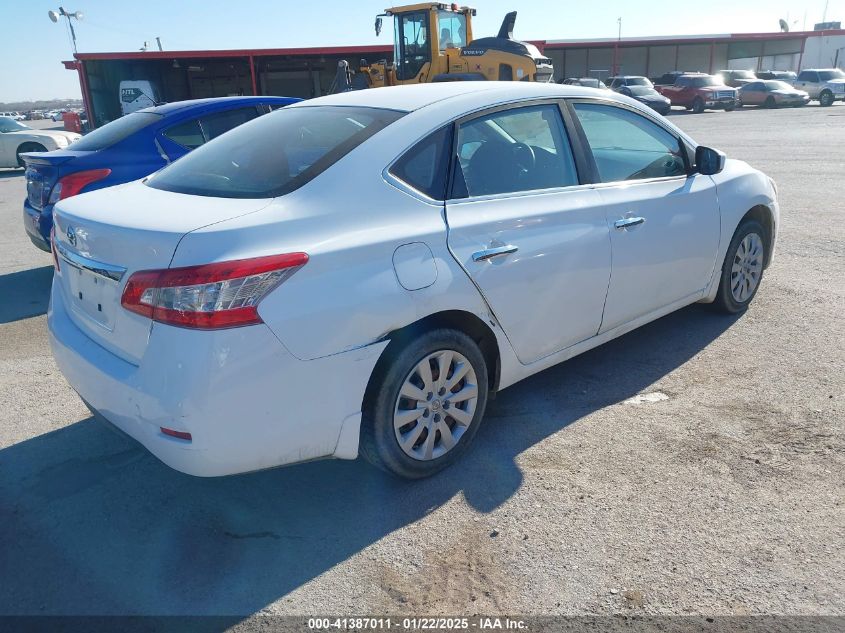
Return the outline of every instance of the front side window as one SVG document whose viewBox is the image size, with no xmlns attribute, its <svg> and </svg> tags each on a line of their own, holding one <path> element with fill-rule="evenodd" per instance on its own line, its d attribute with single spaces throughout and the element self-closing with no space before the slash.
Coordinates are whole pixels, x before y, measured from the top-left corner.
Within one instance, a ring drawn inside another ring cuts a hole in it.
<svg viewBox="0 0 845 633">
<path fill-rule="evenodd" d="M 254 106 L 241 108 L 209 114 L 201 117 L 200 122 L 208 141 L 240 125 L 257 117 L 259 113 Z"/>
<path fill-rule="evenodd" d="M 453 193 L 457 198 L 463 195 L 476 196 L 562 187 L 576 185 L 579 181 L 569 141 L 562 123 L 560 112 L 556 105 L 540 105 L 501 111 L 474 119 L 460 125 L 457 144 L 456 189 Z M 467 191 L 460 191 L 464 184 Z"/>
<path fill-rule="evenodd" d="M 401 80 L 412 79 L 417 76 L 425 64 L 431 61 L 428 28 L 428 12 L 415 12 L 396 16 L 395 21 L 396 34 L 395 41 L 395 58 L 397 78 Z"/>
<path fill-rule="evenodd" d="M 363 142 L 401 117 L 404 113 L 382 109 L 361 107 L 309 106 L 282 109 L 249 122 L 206 144 L 165 168 L 147 181 L 148 186 L 163 190 L 194 195 L 229 198 L 271 198 L 286 194 L 309 182 Z"/>
<path fill-rule="evenodd" d="M 680 176 L 687 174 L 680 140 L 660 126 L 646 118 L 627 109 L 602 104 L 576 103 L 574 107 L 593 155 L 602 182 L 610 182 Z"/>
</svg>

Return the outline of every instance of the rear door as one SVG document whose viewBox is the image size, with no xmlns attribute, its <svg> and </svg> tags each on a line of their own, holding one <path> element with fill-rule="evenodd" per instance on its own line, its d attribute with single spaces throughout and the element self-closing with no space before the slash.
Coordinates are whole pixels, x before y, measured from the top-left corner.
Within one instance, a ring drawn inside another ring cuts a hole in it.
<svg viewBox="0 0 845 633">
<path fill-rule="evenodd" d="M 588 185 L 581 185 L 574 151 L 566 132 L 559 103 L 513 104 L 458 121 L 451 193 L 446 205 L 449 249 L 482 293 L 510 341 L 520 361 L 527 364 L 597 334 L 610 276 L 610 239 L 600 196 Z"/>
<path fill-rule="evenodd" d="M 671 304 L 690 298 L 705 288 L 712 274 L 719 241 L 720 217 L 715 185 L 709 176 L 693 173 L 689 165 L 686 148 L 676 135 L 653 119 L 623 105 L 583 101 L 573 102 L 573 109 L 591 151 L 600 184 L 596 188 L 603 202 L 612 243 L 613 267 L 601 329 L 607 331 Z"/>
</svg>

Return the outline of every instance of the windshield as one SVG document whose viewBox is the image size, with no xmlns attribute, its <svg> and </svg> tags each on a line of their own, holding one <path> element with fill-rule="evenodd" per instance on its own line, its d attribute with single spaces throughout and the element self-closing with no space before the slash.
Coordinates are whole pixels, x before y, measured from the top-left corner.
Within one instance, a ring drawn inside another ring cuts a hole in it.
<svg viewBox="0 0 845 633">
<path fill-rule="evenodd" d="M 651 88 L 653 85 L 649 79 L 645 77 L 635 77 L 627 79 L 627 86 L 643 86 Z"/>
<path fill-rule="evenodd" d="M 628 86 L 628 89 L 631 95 L 636 96 L 645 96 L 657 94 L 653 88 L 646 86 Z"/>
<path fill-rule="evenodd" d="M 722 85 L 722 81 L 713 76 L 703 76 L 699 77 L 693 77 L 689 78 L 689 85 L 693 87 L 704 87 L 711 86 Z"/>
<path fill-rule="evenodd" d="M 756 77 L 754 73 L 748 70 L 738 70 L 732 71 L 733 77 L 740 79 L 755 79 Z"/>
<path fill-rule="evenodd" d="M 159 172 L 147 182 L 148 186 L 162 190 L 195 195 L 228 198 L 272 198 L 291 192 L 317 176 L 371 136 L 403 116 L 400 112 L 373 108 L 326 106 L 310 106 L 294 108 L 284 108 L 239 126 L 202 146 Z"/>
<path fill-rule="evenodd" d="M 149 112 L 135 112 L 115 120 L 96 129 L 74 143 L 74 150 L 81 151 L 98 151 L 111 146 L 125 139 L 132 134 L 151 124 L 161 120 L 161 115 Z"/>
<path fill-rule="evenodd" d="M 845 79 L 845 72 L 836 68 L 835 70 L 827 70 L 818 72 L 819 78 L 822 81 L 829 81 L 833 79 Z"/>
<path fill-rule="evenodd" d="M 764 83 L 767 90 L 782 90 L 793 91 L 794 89 L 792 86 L 782 81 L 766 81 Z"/>
<path fill-rule="evenodd" d="M 442 51 L 449 47 L 461 48 L 466 45 L 466 16 L 463 14 L 445 10 L 438 10 L 438 18 L 440 31 L 439 36 L 439 49 Z"/>
<path fill-rule="evenodd" d="M 24 130 L 29 130 L 33 128 L 31 128 L 13 119 L 5 117 L 0 117 L 0 133 L 23 131 Z"/>
</svg>

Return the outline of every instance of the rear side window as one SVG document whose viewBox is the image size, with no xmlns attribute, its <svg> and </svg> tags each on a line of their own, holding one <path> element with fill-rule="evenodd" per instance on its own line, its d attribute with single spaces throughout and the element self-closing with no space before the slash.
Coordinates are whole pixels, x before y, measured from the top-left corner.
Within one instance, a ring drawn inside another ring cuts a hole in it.
<svg viewBox="0 0 845 633">
<path fill-rule="evenodd" d="M 652 121 L 627 109 L 614 106 L 586 103 L 575 103 L 574 107 L 593 155 L 602 183 L 686 175 L 686 165 L 680 140 Z"/>
<path fill-rule="evenodd" d="M 563 187 L 579 184 L 574 160 L 558 107 L 554 105 L 539 105 L 505 110 L 473 119 L 460 125 L 458 134 L 455 197 L 463 195 L 475 196 Z M 463 192 L 463 182 L 467 188 Z"/>
<path fill-rule="evenodd" d="M 440 200 L 445 199 L 449 153 L 451 149 L 451 126 L 447 126 L 429 136 L 415 145 L 402 156 L 389 171 L 392 175 L 433 199 Z"/>
<path fill-rule="evenodd" d="M 147 126 L 160 121 L 161 115 L 148 112 L 135 112 L 120 118 L 94 130 L 75 142 L 73 149 L 80 151 L 98 151 L 109 147 L 123 140 Z"/>
<path fill-rule="evenodd" d="M 207 140 L 211 140 L 232 129 L 257 117 L 259 113 L 254 106 L 225 111 L 207 115 L 200 118 L 200 122 Z"/>
<path fill-rule="evenodd" d="M 205 140 L 200 127 L 198 121 L 194 119 L 173 126 L 164 131 L 164 136 L 176 143 L 188 149 L 194 149 L 204 144 Z"/>
<path fill-rule="evenodd" d="M 227 134 L 204 145 L 160 171 L 147 181 L 147 185 L 157 189 L 195 195 L 229 198 L 270 198 L 286 194 L 300 187 L 324 171 L 363 142 L 401 117 L 405 113 L 375 108 L 327 106 L 306 106 L 282 109 L 239 126 Z"/>
<path fill-rule="evenodd" d="M 804 81 L 810 82 L 814 82 L 818 80 L 818 75 L 814 72 L 805 71 L 800 73 L 798 77 L 799 80 Z"/>
</svg>

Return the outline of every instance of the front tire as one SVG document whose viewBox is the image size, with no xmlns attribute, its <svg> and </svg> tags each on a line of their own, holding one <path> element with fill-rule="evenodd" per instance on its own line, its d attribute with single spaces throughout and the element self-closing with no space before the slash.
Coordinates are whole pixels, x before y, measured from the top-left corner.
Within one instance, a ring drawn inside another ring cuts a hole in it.
<svg viewBox="0 0 845 633">
<path fill-rule="evenodd" d="M 728 248 L 722 268 L 720 283 L 713 306 L 720 311 L 733 314 L 745 311 L 755 296 L 762 280 L 767 245 L 765 229 L 758 221 L 749 219 L 741 223 L 734 235 Z"/>
<path fill-rule="evenodd" d="M 777 106 L 775 100 L 772 96 L 768 96 L 764 104 L 765 107 L 769 109 L 773 109 Z"/>
<path fill-rule="evenodd" d="M 703 100 L 698 96 L 694 101 L 692 105 L 692 109 L 693 113 L 698 114 L 703 113 L 705 109 L 705 105 Z"/>
<path fill-rule="evenodd" d="M 826 90 L 820 94 L 819 99 L 820 106 L 824 107 L 828 107 L 832 105 L 834 101 L 834 97 L 832 92 Z"/>
<path fill-rule="evenodd" d="M 430 476 L 449 466 L 463 455 L 477 432 L 485 411 L 488 394 L 488 372 L 484 358 L 478 346 L 471 338 L 459 331 L 448 329 L 434 329 L 408 341 L 396 340 L 388 347 L 384 361 L 376 369 L 364 403 L 360 446 L 362 455 L 373 465 L 403 478 L 416 479 Z"/>
</svg>

